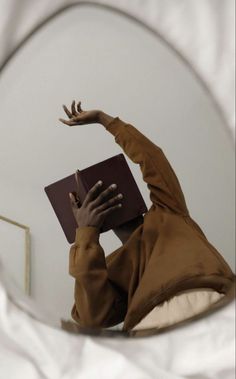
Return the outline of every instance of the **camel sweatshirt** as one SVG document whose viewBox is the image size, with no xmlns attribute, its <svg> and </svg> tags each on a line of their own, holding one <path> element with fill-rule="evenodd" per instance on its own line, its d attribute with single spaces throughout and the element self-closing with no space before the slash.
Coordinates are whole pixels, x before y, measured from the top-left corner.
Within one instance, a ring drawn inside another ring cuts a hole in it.
<svg viewBox="0 0 236 379">
<path fill-rule="evenodd" d="M 106 130 L 111 133 L 124 152 L 132 162 L 139 164 L 144 182 L 146 182 L 152 204 L 144 216 L 144 221 L 130 236 L 127 242 L 106 257 L 104 251 L 99 242 L 99 229 L 93 226 L 77 227 L 75 242 L 70 248 L 69 261 L 69 274 L 75 278 L 74 297 L 74 303 L 71 313 L 72 317 L 80 326 L 91 327 L 109 327 L 124 321 L 123 330 L 130 330 L 137 324 L 156 306 L 171 298 L 179 292 L 190 289 L 203 288 L 211 288 L 220 293 L 227 294 L 235 280 L 235 275 L 223 257 L 209 241 L 199 226 L 190 216 L 179 180 L 161 148 L 152 142 L 132 125 L 124 122 L 117 116 L 106 126 Z"/>
</svg>

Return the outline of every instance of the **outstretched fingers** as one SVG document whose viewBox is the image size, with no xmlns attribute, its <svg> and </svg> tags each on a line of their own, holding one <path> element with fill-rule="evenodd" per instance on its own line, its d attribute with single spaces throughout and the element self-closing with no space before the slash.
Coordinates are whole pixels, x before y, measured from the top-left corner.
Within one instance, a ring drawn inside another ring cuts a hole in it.
<svg viewBox="0 0 236 379">
<path fill-rule="evenodd" d="M 111 213 L 115 210 L 119 209 L 123 206 L 122 205 L 120 202 L 119 204 L 115 205 L 105 209 L 106 210 L 102 210 L 100 214 L 101 215 L 105 216 Z"/>
<path fill-rule="evenodd" d="M 71 118 L 73 117 L 73 115 L 64 104 L 63 107 L 63 108 L 68 117 Z"/>
<path fill-rule="evenodd" d="M 82 109 L 81 106 L 81 100 L 77 105 L 77 110 L 79 113 L 84 111 Z"/>
<path fill-rule="evenodd" d="M 71 120 L 66 120 L 59 118 L 59 122 L 60 121 L 65 124 L 69 126 L 73 126 L 78 124 L 79 123 Z"/>
<path fill-rule="evenodd" d="M 97 197 L 99 192 L 97 191 L 101 188 L 102 182 L 100 181 L 96 183 L 88 192 L 86 196 L 84 201 L 84 205 L 86 206 L 93 201 L 95 197 Z"/>
<path fill-rule="evenodd" d="M 73 100 L 71 107 L 71 111 L 73 116 L 77 116 L 77 114 L 75 106 L 75 100 Z"/>
<path fill-rule="evenodd" d="M 82 120 L 79 120 L 80 114 L 83 111 L 81 107 L 81 101 L 76 105 L 76 103 L 74 99 L 71 105 L 71 111 L 64 105 L 63 104 L 63 108 L 65 112 L 69 118 L 69 120 L 67 120 L 60 118 L 59 119 L 61 122 L 69 126 L 80 125 L 78 124 L 83 124 Z M 78 113 L 76 110 L 76 106 L 77 107 Z"/>
</svg>

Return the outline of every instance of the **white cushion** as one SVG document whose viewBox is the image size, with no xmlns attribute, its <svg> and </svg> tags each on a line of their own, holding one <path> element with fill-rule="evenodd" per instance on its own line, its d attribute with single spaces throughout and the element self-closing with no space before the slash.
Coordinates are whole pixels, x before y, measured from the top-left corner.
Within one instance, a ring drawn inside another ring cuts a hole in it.
<svg viewBox="0 0 236 379">
<path fill-rule="evenodd" d="M 213 289 L 207 288 L 198 289 L 193 289 L 182 291 L 177 294 L 170 299 L 164 302 L 157 306 L 142 319 L 132 330 L 136 330 L 152 328 L 160 328 L 172 325 L 176 323 L 187 319 L 195 315 L 200 313 L 208 308 L 211 304 L 216 302 L 226 295 L 217 292 Z"/>
</svg>

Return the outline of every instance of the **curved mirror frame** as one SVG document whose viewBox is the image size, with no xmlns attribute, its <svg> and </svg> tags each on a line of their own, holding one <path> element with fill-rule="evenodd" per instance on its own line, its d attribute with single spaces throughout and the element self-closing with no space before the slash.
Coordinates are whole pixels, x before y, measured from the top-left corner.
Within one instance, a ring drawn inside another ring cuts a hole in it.
<svg viewBox="0 0 236 379">
<path fill-rule="evenodd" d="M 4 74 L 4 69 L 13 58 L 17 51 L 32 37 L 42 28 L 48 23 L 62 13 L 71 7 L 86 6 L 92 5 L 106 8 L 122 14 L 127 17 L 140 24 L 156 35 L 160 39 L 171 49 L 175 52 L 185 65 L 186 64 L 191 70 L 193 74 L 200 83 L 212 100 L 216 110 L 226 125 L 226 122 L 224 116 L 220 108 L 215 101 L 211 93 L 202 79 L 196 72 L 194 69 L 181 53 L 162 36 L 158 32 L 136 18 L 127 13 L 113 7 L 106 5 L 99 4 L 95 2 L 80 2 L 67 5 L 61 8 L 39 24 L 25 37 L 5 60 L 0 67 L 0 74 Z M 228 303 L 223 301 L 215 306 L 215 309 L 211 309 L 210 311 L 206 311 L 189 319 L 169 327 L 163 328 L 159 330 L 153 329 L 140 330 L 127 332 L 111 330 L 93 329 L 80 327 L 65 320 L 62 320 L 62 328 L 72 333 L 78 333 L 96 336 L 113 337 L 144 337 L 165 332 L 193 321 L 212 314 L 214 311 L 219 309 Z M 29 268 L 29 228 L 23 225 L 17 224 L 25 229 L 27 235 L 26 240 L 26 256 L 28 260 L 26 264 L 27 268 L 26 272 Z M 29 295 L 29 274 L 26 274 L 25 284 L 26 282 L 26 291 Z M 6 218 L 1 215 L 0 219 L 16 224 L 15 222 Z M 234 298 L 233 290 L 231 300 L 235 299 Z"/>
</svg>

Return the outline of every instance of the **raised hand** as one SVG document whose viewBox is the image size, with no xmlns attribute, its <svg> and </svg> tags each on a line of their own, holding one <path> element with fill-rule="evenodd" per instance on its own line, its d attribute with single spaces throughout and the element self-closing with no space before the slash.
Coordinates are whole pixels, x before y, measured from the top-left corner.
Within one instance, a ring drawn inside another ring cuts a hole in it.
<svg viewBox="0 0 236 379">
<path fill-rule="evenodd" d="M 69 119 L 67 120 L 60 118 L 59 119 L 61 122 L 69 126 L 82 125 L 94 123 L 98 123 L 99 121 L 99 114 L 102 112 L 99 110 L 92 110 L 86 111 L 82 110 L 81 106 L 81 102 L 80 100 L 76 106 L 76 104 L 74 99 L 71 105 L 71 110 L 70 110 L 64 105 L 63 104 L 63 108 Z"/>
</svg>

